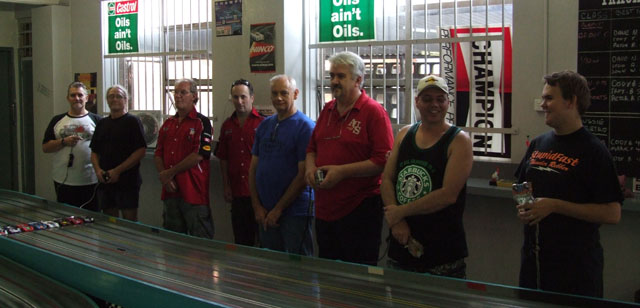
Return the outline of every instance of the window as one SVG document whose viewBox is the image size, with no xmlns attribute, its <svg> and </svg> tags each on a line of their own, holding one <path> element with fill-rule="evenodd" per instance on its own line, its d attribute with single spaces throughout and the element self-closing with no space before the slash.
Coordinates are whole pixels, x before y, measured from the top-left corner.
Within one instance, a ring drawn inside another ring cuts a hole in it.
<svg viewBox="0 0 640 308">
<path fill-rule="evenodd" d="M 103 48 L 104 85 L 105 89 L 114 84 L 120 84 L 127 88 L 130 94 L 129 110 L 140 110 L 161 112 L 165 117 L 175 113 L 172 91 L 176 81 L 182 78 L 193 78 L 198 84 L 199 92 L 198 111 L 207 116 L 212 117 L 212 46 L 211 41 L 212 25 L 211 0 L 138 0 L 138 39 L 139 49 L 138 53 L 116 54 L 107 54 L 107 48 Z M 107 18 L 107 2 L 102 2 L 103 34 L 103 46 L 107 46 L 108 25 Z"/>
<path fill-rule="evenodd" d="M 318 5 L 312 0 L 308 10 L 309 20 L 316 21 L 309 23 L 310 60 L 312 88 L 316 88 L 315 102 L 311 103 L 315 110 L 310 110 L 310 115 L 317 115 L 324 103 L 331 99 L 328 58 L 337 52 L 348 50 L 359 54 L 365 61 L 365 92 L 385 107 L 395 129 L 416 122 L 417 118 L 413 104 L 414 90 L 422 77 L 432 74 L 445 78 L 449 82 L 451 103 L 447 120 L 469 132 L 472 138 L 474 153 L 478 159 L 510 159 L 510 135 L 516 132 L 511 127 L 511 40 L 512 0 L 477 0 L 465 1 L 443 0 L 375 0 L 376 41 L 317 43 Z"/>
</svg>

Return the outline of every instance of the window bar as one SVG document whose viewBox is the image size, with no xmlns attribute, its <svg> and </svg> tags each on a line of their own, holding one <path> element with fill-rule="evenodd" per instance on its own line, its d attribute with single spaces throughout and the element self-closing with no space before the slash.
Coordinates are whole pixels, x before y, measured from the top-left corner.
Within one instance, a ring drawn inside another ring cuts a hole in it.
<svg viewBox="0 0 640 308">
<path fill-rule="evenodd" d="M 153 102 L 155 101 L 154 96 L 157 90 L 155 88 L 156 83 L 155 82 L 155 56 L 151 56 L 151 69 L 150 67 L 151 74 L 151 79 L 152 87 L 151 94 L 152 92 L 151 101 L 145 104 L 145 109 L 150 110 L 154 109 Z M 150 37 L 151 51 L 154 53 L 158 52 L 155 48 L 155 42 L 154 23 L 156 14 L 154 14 L 154 7 L 152 4 L 150 11 L 150 22 L 151 26 L 150 33 L 151 31 Z M 148 106 L 151 105 L 151 107 Z"/>
<path fill-rule="evenodd" d="M 167 72 L 166 65 L 168 58 L 166 55 L 162 55 L 159 57 L 160 61 L 160 65 L 161 75 L 159 76 L 161 89 L 159 89 L 161 92 L 161 104 L 160 108 L 161 110 L 162 120 L 164 121 L 168 113 L 166 107 L 168 104 L 167 91 L 166 78 L 166 74 Z M 159 43 L 161 45 L 160 50 L 162 52 L 167 52 L 169 43 L 168 30 L 165 26 L 168 22 L 167 4 L 166 0 L 162 0 L 160 4 L 161 12 L 162 19 L 158 29 L 161 40 Z"/>
<path fill-rule="evenodd" d="M 370 92 L 371 97 L 374 97 L 373 90 L 374 86 L 373 81 L 373 45 L 369 44 L 369 60 L 368 58 L 369 64 L 369 76 Z M 366 73 L 366 68 L 365 71 Z"/>
<path fill-rule="evenodd" d="M 395 63 L 391 65 L 391 73 L 393 73 L 393 66 L 395 65 L 396 69 L 395 73 L 396 89 L 396 102 L 395 106 L 396 110 L 396 124 L 399 124 L 399 120 L 401 112 L 400 107 L 400 95 L 399 68 L 400 70 L 399 63 L 399 57 L 400 49 L 399 45 L 396 45 L 396 50 L 395 54 L 396 56 Z M 399 13 L 400 8 L 399 3 L 402 0 L 396 0 L 396 40 L 400 39 L 400 28 L 399 19 L 400 11 Z M 385 66 L 386 69 L 386 63 Z"/>
<path fill-rule="evenodd" d="M 505 62 L 506 52 L 505 52 L 507 48 L 506 44 L 505 31 L 505 13 L 504 9 L 506 1 L 502 0 L 501 7 L 501 23 L 502 27 L 501 32 L 503 37 L 502 42 L 503 55 L 501 61 L 501 67 L 503 68 L 502 72 L 506 72 L 505 67 Z M 500 87 L 501 102 L 502 112 L 502 120 L 504 124 L 506 106 L 505 101 L 505 88 L 506 74 L 499 79 L 501 80 Z M 507 135 L 505 134 L 501 135 L 502 139 L 503 137 L 502 150 L 503 154 L 506 154 L 507 151 L 506 146 L 507 146 L 506 139 Z M 510 125 L 510 129 L 512 126 L 511 121 L 509 121 Z"/>
<path fill-rule="evenodd" d="M 192 6 L 193 0 L 188 0 L 188 7 L 189 9 L 187 13 L 183 12 L 182 19 L 183 19 L 182 28 L 183 41 L 190 51 L 194 51 L 193 40 L 194 35 L 193 31 Z M 185 76 L 191 76 L 192 79 L 196 80 L 198 92 L 202 92 L 200 90 L 199 79 L 201 78 L 196 77 L 194 70 L 193 62 L 194 55 L 190 54 L 188 57 L 190 61 L 189 60 L 188 66 L 190 71 L 188 75 L 185 70 Z M 196 105 L 199 107 L 201 114 L 203 108 L 201 103 Z M 189 25 L 185 20 L 188 15 L 189 17 Z"/>
<path fill-rule="evenodd" d="M 153 96 L 149 96 L 149 91 L 154 89 L 150 89 L 148 80 L 147 59 L 149 57 L 145 57 L 144 60 L 144 88 L 145 92 L 144 97 L 145 97 L 144 108 L 147 109 L 148 98 Z M 144 42 L 146 43 L 147 33 L 147 29 L 149 26 L 148 22 L 146 22 L 148 17 L 148 13 L 143 15 L 144 24 L 143 28 L 143 32 Z M 145 48 L 146 49 L 142 52 L 148 52 L 150 51 Z M 138 101 L 141 102 L 140 98 L 139 96 Z M 139 109 L 141 105 L 137 105 Z M 146 47 L 146 44 L 143 45 Z M 149 30 L 152 31 L 152 29 Z"/>
<path fill-rule="evenodd" d="M 413 44 L 405 44 L 405 51 L 404 64 L 401 69 L 404 73 L 404 97 L 402 109 L 398 109 L 399 114 L 401 111 L 404 119 L 408 115 L 411 120 L 411 112 L 414 108 L 407 106 L 412 106 L 412 92 L 411 92 L 413 81 Z M 413 39 L 413 12 L 414 14 L 412 0 L 406 0 L 405 5 L 406 23 L 405 37 L 409 39 Z M 398 124 L 403 123 L 399 119 Z M 398 63 L 398 67 L 401 68 L 400 63 Z M 407 113 L 407 108 L 409 109 Z"/>
<path fill-rule="evenodd" d="M 488 99 L 488 94 L 489 78 L 485 78 L 484 85 L 485 83 L 484 100 L 484 107 L 485 129 L 489 120 L 487 107 Z M 489 35 L 488 11 L 488 2 L 485 2 L 485 17 L 486 15 L 485 24 L 485 37 Z M 485 154 L 489 151 L 487 143 L 489 137 L 489 133 L 485 131 Z M 487 47 L 490 42 L 487 37 L 485 52 L 485 59 L 487 59 L 489 52 Z M 488 61 L 485 61 L 485 71 L 488 71 L 489 66 Z M 494 74 L 495 76 L 495 71 Z"/>
</svg>

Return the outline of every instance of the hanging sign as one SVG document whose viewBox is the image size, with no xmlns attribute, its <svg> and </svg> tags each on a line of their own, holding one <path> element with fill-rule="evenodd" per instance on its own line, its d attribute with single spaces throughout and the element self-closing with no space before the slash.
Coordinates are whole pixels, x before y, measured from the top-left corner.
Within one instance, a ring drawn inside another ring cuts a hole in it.
<svg viewBox="0 0 640 308">
<path fill-rule="evenodd" d="M 107 4 L 108 8 L 109 34 L 109 54 L 138 52 L 138 37 L 137 33 L 138 25 L 138 0 L 130 0 L 128 1 L 124 1 L 110 2 Z"/>
<path fill-rule="evenodd" d="M 319 32 L 319 42 L 345 41 L 364 40 L 371 40 L 375 39 L 374 4 L 374 0 L 320 0 L 320 7 Z"/>
</svg>

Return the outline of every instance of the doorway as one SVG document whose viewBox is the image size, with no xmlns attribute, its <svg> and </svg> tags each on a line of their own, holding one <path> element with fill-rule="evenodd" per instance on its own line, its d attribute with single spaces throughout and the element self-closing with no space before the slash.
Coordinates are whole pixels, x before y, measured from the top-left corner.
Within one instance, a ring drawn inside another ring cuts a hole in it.
<svg viewBox="0 0 640 308">
<path fill-rule="evenodd" d="M 0 47 L 0 145 L 0 170 L 10 173 L 0 177 L 0 188 L 14 190 L 18 190 L 18 180 L 17 145 L 17 122 L 15 86 L 14 56 L 12 48 Z"/>
</svg>

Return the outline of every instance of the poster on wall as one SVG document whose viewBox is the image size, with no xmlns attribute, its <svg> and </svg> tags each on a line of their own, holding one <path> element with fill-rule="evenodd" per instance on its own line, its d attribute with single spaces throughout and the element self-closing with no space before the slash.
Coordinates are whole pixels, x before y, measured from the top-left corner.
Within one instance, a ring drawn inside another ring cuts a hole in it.
<svg viewBox="0 0 640 308">
<path fill-rule="evenodd" d="M 215 2 L 216 35 L 218 37 L 227 36 L 242 35 L 242 0 L 223 0 Z"/>
<path fill-rule="evenodd" d="M 91 73 L 75 73 L 74 81 L 78 82 L 82 82 L 88 90 L 88 99 L 85 107 L 88 111 L 96 114 L 98 113 L 97 106 L 97 72 Z"/>
<path fill-rule="evenodd" d="M 252 24 L 250 28 L 250 50 L 249 54 L 250 60 L 250 71 L 253 73 L 272 73 L 276 71 L 275 54 L 275 23 L 264 23 L 260 24 Z"/>
<path fill-rule="evenodd" d="M 374 0 L 360 0 L 356 1 L 346 0 L 322 0 L 318 2 L 320 7 L 319 26 L 319 42 L 325 42 L 367 40 L 375 40 Z"/>
<path fill-rule="evenodd" d="M 125 1 L 110 2 L 107 4 L 108 24 L 109 22 L 108 40 L 109 46 L 108 50 L 109 54 L 138 52 L 138 37 L 137 33 L 138 25 L 138 0 L 129 0 Z"/>
<path fill-rule="evenodd" d="M 469 42 L 459 42 L 451 44 L 444 44 L 441 51 L 442 69 L 442 77 L 446 80 L 450 87 L 455 84 L 450 97 L 456 93 L 451 105 L 455 110 L 455 125 L 478 128 L 511 128 L 512 80 L 512 48 L 510 27 L 454 28 L 441 31 L 441 37 L 461 38 L 469 37 L 471 32 L 476 36 L 489 35 L 502 35 L 503 39 Z M 472 140 L 474 155 L 509 158 L 511 153 L 511 139 L 509 134 L 471 132 L 470 136 Z"/>
</svg>

